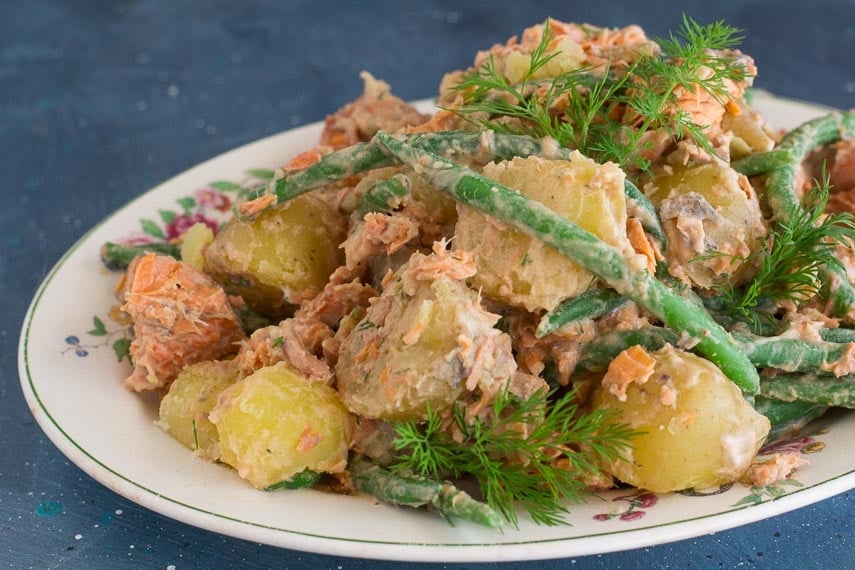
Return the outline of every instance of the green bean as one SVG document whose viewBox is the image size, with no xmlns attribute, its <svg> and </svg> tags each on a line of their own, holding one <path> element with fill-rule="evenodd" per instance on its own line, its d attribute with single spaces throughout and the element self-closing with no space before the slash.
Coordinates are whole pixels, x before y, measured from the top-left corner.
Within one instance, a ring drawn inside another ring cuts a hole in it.
<svg viewBox="0 0 855 570">
<path fill-rule="evenodd" d="M 502 516 L 487 504 L 476 500 L 465 492 L 450 484 L 442 484 L 442 489 L 439 496 L 432 504 L 445 517 L 456 517 L 492 528 L 501 528 L 503 521 Z"/>
<path fill-rule="evenodd" d="M 374 139 L 393 156 L 405 163 L 436 188 L 448 193 L 459 201 L 499 220 L 530 236 L 540 239 L 660 319 L 669 327 L 686 335 L 697 343 L 698 350 L 721 369 L 728 377 L 747 393 L 755 393 L 759 384 L 757 371 L 729 334 L 713 320 L 701 306 L 688 301 L 660 282 L 645 269 L 634 269 L 620 251 L 541 204 L 453 162 L 419 149 L 381 131 Z"/>
<path fill-rule="evenodd" d="M 517 157 L 540 156 L 547 159 L 569 159 L 571 150 L 559 146 L 553 139 L 536 139 L 522 135 L 501 134 L 490 131 L 476 133 L 465 131 L 444 132 L 401 135 L 402 140 L 415 147 L 448 158 L 465 156 L 484 163 L 493 160 L 505 160 Z M 398 164 L 397 160 L 384 154 L 380 149 L 370 143 L 359 143 L 350 147 L 336 151 L 324 156 L 315 164 L 301 170 L 287 173 L 283 177 L 269 181 L 266 193 L 275 195 L 279 204 L 315 188 L 368 170 Z M 660 241 L 664 250 L 666 242 L 665 235 L 652 204 L 628 179 L 624 187 L 629 211 L 638 218 L 645 230 Z"/>
<path fill-rule="evenodd" d="M 607 369 L 610 362 L 620 353 L 633 346 L 641 346 L 650 351 L 658 350 L 668 344 L 676 345 L 680 337 L 671 330 L 661 327 L 650 326 L 638 329 L 613 331 L 600 335 L 582 348 L 577 370 L 600 371 Z"/>
<path fill-rule="evenodd" d="M 761 380 L 760 394 L 766 397 L 788 402 L 799 401 L 808 402 L 825 406 L 839 406 L 849 408 L 855 408 L 855 374 L 837 378 L 812 372 L 799 374 L 781 374 Z"/>
<path fill-rule="evenodd" d="M 501 528 L 503 520 L 500 514 L 485 503 L 477 501 L 463 491 L 448 483 L 442 483 L 421 477 L 400 475 L 395 474 L 363 459 L 357 459 L 352 462 L 350 469 L 354 485 L 360 491 L 388 503 L 413 507 L 432 505 L 446 518 L 455 517 L 493 528 Z"/>
<path fill-rule="evenodd" d="M 855 110 L 844 112 L 833 112 L 825 116 L 808 122 L 788 133 L 782 140 L 777 150 L 787 153 L 788 161 L 785 165 L 770 171 L 766 183 L 767 199 L 776 219 L 783 224 L 789 223 L 801 209 L 795 186 L 797 175 L 808 152 L 816 147 L 834 142 L 843 138 L 855 138 Z M 823 294 L 830 300 L 832 314 L 846 319 L 851 322 L 855 322 L 855 289 L 849 282 L 845 272 L 841 267 L 822 266 L 820 274 L 823 284 Z"/>
<path fill-rule="evenodd" d="M 753 365 L 764 368 L 774 368 L 787 372 L 802 372 L 832 369 L 837 361 L 847 356 L 848 344 L 828 342 L 812 342 L 799 339 L 776 337 L 763 337 L 741 333 L 734 333 L 734 338 Z M 604 370 L 619 353 L 634 345 L 639 345 L 650 351 L 657 350 L 667 344 L 677 344 L 679 337 L 672 331 L 661 327 L 649 326 L 638 329 L 610 332 L 600 336 L 583 347 L 577 368 L 594 371 Z"/>
<path fill-rule="evenodd" d="M 806 123 L 791 131 L 783 138 L 778 146 L 777 152 L 786 152 L 789 159 L 784 165 L 771 171 L 767 181 L 767 196 L 776 218 L 784 223 L 794 216 L 801 207 L 795 188 L 796 178 L 804 158 L 814 148 L 846 138 L 855 137 L 855 110 L 844 112 L 834 112 Z"/>
<path fill-rule="evenodd" d="M 645 230 L 652 236 L 659 241 L 663 253 L 667 248 L 667 238 L 654 206 L 649 200 L 628 178 L 625 182 L 624 189 L 627 200 L 627 207 L 629 215 L 637 218 Z"/>
<path fill-rule="evenodd" d="M 837 362 L 847 357 L 847 353 L 850 348 L 848 343 L 841 343 L 821 341 L 810 341 L 794 338 L 785 338 L 780 336 L 770 337 L 764 337 L 740 333 L 733 333 L 734 337 L 751 361 L 758 367 L 774 368 L 788 372 L 806 372 L 816 370 L 832 370 Z"/>
<path fill-rule="evenodd" d="M 408 143 L 432 153 L 450 157 L 467 156 L 486 162 L 490 160 L 536 155 L 546 158 L 568 158 L 569 151 L 560 147 L 552 139 L 537 140 L 523 135 L 499 135 L 489 131 L 478 133 L 462 131 L 411 134 L 402 136 Z M 278 203 L 282 203 L 317 187 L 372 169 L 398 164 L 397 160 L 389 156 L 372 143 L 359 143 L 324 156 L 316 163 L 304 169 L 288 173 L 284 176 L 270 181 L 267 192 L 276 196 Z"/>
<path fill-rule="evenodd" d="M 823 341 L 843 343 L 855 342 L 855 329 L 845 328 L 823 328 L 818 331 Z"/>
<path fill-rule="evenodd" d="M 760 318 L 755 321 L 744 320 L 725 310 L 718 310 L 707 306 L 707 309 L 716 322 L 733 334 L 736 331 L 749 331 L 752 333 L 763 336 L 774 336 L 781 332 L 781 323 L 773 318 L 767 319 Z"/>
<path fill-rule="evenodd" d="M 579 322 L 586 319 L 595 319 L 627 304 L 629 301 L 613 290 L 601 288 L 594 288 L 586 291 L 577 297 L 566 300 L 554 309 L 543 316 L 535 332 L 536 338 L 541 338 L 559 329 Z"/>
<path fill-rule="evenodd" d="M 306 469 L 301 472 L 286 480 L 281 481 L 269 486 L 264 490 L 271 491 L 282 489 L 292 489 L 309 488 L 314 487 L 321 478 L 321 474 L 311 470 Z"/>
<path fill-rule="evenodd" d="M 134 258 L 145 253 L 150 252 L 156 253 L 162 255 L 168 255 L 180 260 L 180 245 L 169 243 L 154 243 L 137 245 L 119 244 L 107 242 L 102 246 L 100 254 L 101 259 L 105 267 L 110 270 L 125 270 Z"/>
<path fill-rule="evenodd" d="M 294 198 L 312 189 L 341 180 L 362 172 L 377 168 L 393 165 L 397 162 L 386 156 L 372 145 L 365 143 L 361 143 L 336 151 L 324 156 L 316 163 L 304 169 L 287 173 L 283 177 L 271 179 L 265 193 L 276 195 L 276 203 L 281 203 Z"/>
<path fill-rule="evenodd" d="M 779 168 L 785 167 L 790 161 L 789 153 L 786 150 L 776 149 L 766 152 L 753 154 L 732 163 L 731 165 L 736 171 L 748 176 L 753 176 L 766 173 Z"/>
<path fill-rule="evenodd" d="M 753 403 L 755 410 L 770 419 L 771 429 L 767 438 L 767 442 L 774 442 L 789 436 L 805 427 L 809 422 L 821 416 L 828 408 L 828 406 L 800 401 L 787 402 L 757 395 Z"/>
<path fill-rule="evenodd" d="M 388 179 L 380 181 L 367 190 L 360 199 L 357 206 L 356 211 L 361 217 L 370 212 L 387 212 L 393 210 L 396 202 L 407 196 L 412 186 L 412 183 L 409 178 L 402 174 L 397 174 Z"/>
</svg>

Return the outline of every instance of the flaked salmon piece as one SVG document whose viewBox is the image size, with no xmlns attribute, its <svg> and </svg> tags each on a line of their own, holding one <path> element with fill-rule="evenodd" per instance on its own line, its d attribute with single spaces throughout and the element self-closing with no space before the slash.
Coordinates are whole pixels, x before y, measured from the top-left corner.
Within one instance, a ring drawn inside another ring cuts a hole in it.
<svg viewBox="0 0 855 570">
<path fill-rule="evenodd" d="M 322 340 L 332 335 L 331 329 L 320 323 L 313 325 L 302 323 L 293 318 L 284 321 L 278 325 L 266 327 L 256 331 L 243 343 L 236 359 L 244 375 L 248 375 L 261 368 L 285 361 L 292 369 L 312 380 L 326 382 L 331 379 L 332 373 L 326 362 L 316 356 L 313 349 L 319 348 Z"/>
<path fill-rule="evenodd" d="M 351 439 L 350 448 L 357 453 L 368 457 L 381 466 L 391 465 L 394 461 L 396 453 L 394 443 L 397 433 L 392 424 L 384 421 L 354 416 L 353 429 Z"/>
<path fill-rule="evenodd" d="M 404 130 L 408 133 L 424 133 L 459 130 L 465 127 L 465 123 L 457 113 L 450 109 L 440 109 L 427 121 L 421 124 L 413 126 L 409 126 Z M 459 101 L 456 105 L 460 105 Z M 460 101 L 463 101 L 461 96 Z"/>
<path fill-rule="evenodd" d="M 356 224 L 355 229 L 341 246 L 345 250 L 346 265 L 349 269 L 355 267 L 362 261 L 372 256 L 382 254 L 391 255 L 419 235 L 418 225 L 408 217 L 398 214 L 367 213 L 363 221 Z"/>
<path fill-rule="evenodd" d="M 355 308 L 368 306 L 370 299 L 378 295 L 372 287 L 362 283 L 342 266 L 333 274 L 322 292 L 299 308 L 294 317 L 276 325 L 257 330 L 243 343 L 236 358 L 244 374 L 249 374 L 260 368 L 282 362 L 288 363 L 290 367 L 312 380 L 329 381 L 333 374 L 324 358 L 341 319 Z M 352 281 L 342 282 L 349 277 Z"/>
<path fill-rule="evenodd" d="M 474 261 L 474 257 L 471 252 L 462 250 L 447 250 L 447 240 L 443 239 L 434 243 L 433 248 L 433 255 L 426 256 L 419 254 L 414 254 L 410 259 L 408 268 L 402 275 L 402 282 L 406 291 L 414 290 L 417 286 L 415 282 L 422 281 L 432 281 L 443 276 L 456 280 L 468 279 L 477 273 L 477 268 Z"/>
<path fill-rule="evenodd" d="M 843 192 L 851 192 L 855 187 L 855 139 L 849 139 L 838 142 L 834 145 L 835 153 L 830 172 L 830 180 L 836 191 Z"/>
<path fill-rule="evenodd" d="M 367 307 L 371 298 L 379 295 L 371 286 L 363 284 L 357 279 L 347 282 L 338 282 L 331 278 L 330 282 L 326 285 L 322 292 L 310 301 L 301 306 L 295 314 L 295 318 L 304 323 L 320 322 L 332 328 L 337 327 L 341 319 L 356 307 Z"/>
<path fill-rule="evenodd" d="M 855 214 L 855 138 L 836 143 L 833 147 L 834 153 L 829 172 L 829 176 L 832 187 L 828 203 L 827 210 L 835 212 L 847 212 Z"/>
<path fill-rule="evenodd" d="M 188 265 L 169 257 L 149 253 L 133 260 L 120 286 L 119 296 L 124 302 L 122 309 L 132 319 L 135 338 L 131 344 L 130 351 L 135 369 L 124 385 L 128 388 L 139 392 L 167 387 L 185 366 L 201 361 L 219 359 L 236 351 L 236 343 L 245 338 L 240 322 L 221 286 L 210 277 Z"/>
<path fill-rule="evenodd" d="M 428 120 L 431 116 L 421 114 L 411 105 L 391 94 L 388 84 L 373 77 L 370 73 L 363 71 L 360 75 L 365 83 L 365 92 L 359 98 L 343 107 L 333 115 L 328 116 L 320 140 L 320 144 L 335 150 L 368 140 L 380 130 L 388 132 L 396 132 L 410 126 L 420 125 Z"/>
<path fill-rule="evenodd" d="M 797 453 L 793 452 L 777 453 L 768 460 L 755 461 L 751 466 L 744 477 L 754 486 L 765 486 L 772 485 L 788 478 L 797 468 L 810 463 Z"/>
</svg>

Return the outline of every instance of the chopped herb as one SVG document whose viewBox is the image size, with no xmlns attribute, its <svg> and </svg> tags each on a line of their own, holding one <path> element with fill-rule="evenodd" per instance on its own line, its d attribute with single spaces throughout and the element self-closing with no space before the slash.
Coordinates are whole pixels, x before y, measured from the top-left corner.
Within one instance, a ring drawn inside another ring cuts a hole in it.
<svg viewBox="0 0 855 570">
<path fill-rule="evenodd" d="M 271 344 L 272 347 L 274 348 L 278 347 L 282 345 L 284 341 L 284 337 L 280 336 L 274 338 Z"/>
<path fill-rule="evenodd" d="M 505 391 L 496 398 L 492 407 L 492 423 L 479 418 L 470 423 L 462 406 L 455 405 L 453 419 L 460 437 L 452 437 L 444 427 L 443 417 L 429 409 L 426 423 L 409 422 L 396 425 L 395 449 L 404 452 L 393 467 L 397 471 L 408 470 L 431 479 L 458 478 L 468 474 L 477 480 L 488 504 L 513 524 L 519 523 L 513 506 L 517 501 L 537 523 L 550 525 L 563 524 L 567 501 L 577 501 L 586 493 L 585 476 L 601 474 L 598 466 L 604 460 L 616 460 L 637 433 L 625 425 L 612 423 L 613 415 L 601 410 L 581 415 L 572 391 L 552 402 L 555 393 L 541 390 L 527 400 L 522 400 Z"/>
<path fill-rule="evenodd" d="M 760 326 L 760 319 L 770 318 L 769 313 L 758 309 L 763 300 L 775 302 L 789 301 L 797 304 L 812 297 L 820 291 L 821 283 L 817 273 L 822 266 L 842 268 L 842 262 L 835 256 L 838 245 L 855 243 L 855 220 L 850 213 L 824 213 L 829 196 L 830 186 L 828 177 L 823 170 L 822 182 L 816 181 L 814 187 L 805 193 L 799 210 L 788 223 L 777 224 L 753 257 L 759 261 L 759 268 L 753 279 L 743 288 L 730 285 L 718 288 L 734 316 L 744 320 L 756 328 Z"/>
<path fill-rule="evenodd" d="M 705 126 L 695 124 L 689 114 L 678 105 L 680 92 L 704 90 L 720 101 L 728 97 L 726 80 L 741 81 L 747 77 L 747 69 L 738 59 L 719 52 L 736 46 L 740 42 L 739 30 L 719 21 L 704 27 L 686 16 L 678 33 L 658 41 L 662 49 L 662 54 L 640 53 L 635 61 L 627 66 L 606 68 L 602 73 L 590 67 L 565 72 L 547 80 L 535 80 L 535 73 L 561 52 L 548 52 L 554 35 L 547 20 L 540 43 L 532 52 L 529 66 L 520 84 L 511 84 L 498 69 L 492 57 L 478 69 L 466 73 L 455 89 L 463 94 L 463 106 L 450 110 L 483 127 L 499 132 L 553 138 L 561 144 L 576 149 L 599 162 L 613 161 L 621 165 L 647 169 L 650 163 L 641 153 L 651 145 L 644 137 L 648 131 L 662 129 L 673 138 L 689 137 L 706 150 L 712 151 L 712 147 L 704 132 Z"/>
</svg>

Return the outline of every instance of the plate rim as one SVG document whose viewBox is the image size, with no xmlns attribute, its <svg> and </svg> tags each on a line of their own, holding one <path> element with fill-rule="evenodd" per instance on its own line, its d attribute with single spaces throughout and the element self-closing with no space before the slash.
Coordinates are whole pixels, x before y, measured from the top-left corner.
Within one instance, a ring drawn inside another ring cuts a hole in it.
<svg viewBox="0 0 855 570">
<path fill-rule="evenodd" d="M 855 468 L 805 488 L 797 489 L 780 498 L 721 512 L 643 526 L 568 537 L 560 537 L 496 543 L 485 542 L 451 543 L 447 542 L 389 541 L 321 535 L 254 522 L 211 511 L 162 494 L 102 463 L 65 431 L 44 404 L 34 383 L 30 369 L 29 337 L 33 319 L 41 299 L 56 275 L 72 255 L 89 240 L 90 236 L 110 220 L 133 207 L 148 196 L 174 184 L 176 179 L 206 168 L 211 164 L 225 160 L 232 154 L 247 152 L 256 145 L 263 146 L 284 135 L 299 136 L 322 125 L 320 121 L 265 136 L 221 153 L 180 172 L 142 193 L 110 212 L 81 236 L 57 261 L 41 282 L 25 314 L 18 344 L 18 370 L 21 387 L 31 413 L 50 440 L 71 462 L 104 486 L 130 500 L 162 515 L 202 529 L 242 539 L 261 542 L 274 546 L 324 554 L 404 561 L 476 562 L 544 559 L 609 553 L 684 540 L 749 524 L 806 506 L 855 488 Z M 814 109 L 832 110 L 829 107 L 758 91 L 758 98 Z M 686 524 L 676 538 L 663 540 L 650 530 Z M 430 550 L 430 558 L 415 556 L 414 547 Z M 483 556 L 485 547 L 489 547 L 496 556 Z M 607 540 L 617 534 L 624 539 L 618 542 Z M 428 106 L 432 100 L 424 99 L 415 103 Z M 704 525 L 691 525 L 700 520 L 706 521 Z"/>
</svg>

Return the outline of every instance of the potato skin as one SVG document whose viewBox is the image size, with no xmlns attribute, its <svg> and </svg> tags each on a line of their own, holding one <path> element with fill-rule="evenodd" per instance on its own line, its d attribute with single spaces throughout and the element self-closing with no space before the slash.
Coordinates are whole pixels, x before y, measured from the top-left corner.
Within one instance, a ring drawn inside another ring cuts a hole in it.
<svg viewBox="0 0 855 570">
<path fill-rule="evenodd" d="M 775 142 L 763 125 L 763 118 L 755 111 L 750 108 L 744 99 L 736 101 L 740 112 L 736 114 L 726 113 L 722 121 L 722 130 L 731 131 L 733 136 L 730 144 L 731 160 L 736 160 L 753 153 L 766 152 L 774 148 Z"/>
<path fill-rule="evenodd" d="M 299 302 L 315 295 L 322 289 L 332 271 L 344 262 L 343 252 L 337 247 L 346 238 L 346 220 L 331 206 L 319 198 L 307 194 L 263 212 L 252 220 L 233 219 L 218 234 L 205 251 L 206 271 L 222 282 L 230 292 L 240 294 L 251 308 L 265 315 L 277 317 L 288 316 Z"/>
<path fill-rule="evenodd" d="M 351 432 L 351 424 L 349 414 L 333 389 L 323 383 L 309 381 L 282 363 L 259 370 L 224 391 L 210 416 L 217 429 L 220 439 L 221 460 L 235 468 L 240 476 L 261 490 L 286 480 L 307 469 L 317 472 L 339 472 L 345 468 Z"/>
<path fill-rule="evenodd" d="M 485 295 L 531 311 L 554 309 L 562 300 L 579 295 L 587 288 L 595 277 L 550 247 L 509 227 L 504 226 L 471 208 L 460 206 L 454 248 L 474 252 L 478 271 L 471 281 L 476 288 L 481 288 Z M 521 158 L 486 165 L 483 172 L 485 176 L 519 191 L 524 195 L 549 207 L 562 216 L 595 234 L 606 242 L 629 254 L 633 252 L 626 235 L 627 219 L 623 172 L 614 164 L 600 165 L 576 152 L 570 161 L 541 159 L 537 157 Z"/>
<path fill-rule="evenodd" d="M 705 289 L 726 281 L 740 282 L 749 277 L 753 269 L 751 263 L 742 261 L 758 249 L 767 232 L 757 196 L 746 178 L 721 161 L 714 160 L 709 162 L 692 162 L 663 167 L 655 171 L 649 196 L 654 205 L 658 207 L 663 226 L 670 243 L 666 256 L 671 274 L 688 283 Z"/>
<path fill-rule="evenodd" d="M 666 492 L 694 488 L 704 488 L 735 481 L 744 474 L 766 437 L 770 428 L 768 419 L 755 411 L 744 399 L 739 389 L 715 366 L 702 358 L 670 346 L 649 354 L 657 361 L 652 374 L 644 384 L 630 383 L 626 390 L 626 401 L 621 401 L 607 390 L 601 389 L 594 398 L 593 408 L 618 412 L 613 422 L 626 423 L 642 433 L 631 441 L 632 449 L 623 453 L 624 460 L 615 461 L 609 467 L 611 474 L 624 483 L 656 492 Z"/>
<path fill-rule="evenodd" d="M 233 361 L 206 361 L 185 367 L 171 385 L 168 392 L 161 401 L 159 412 L 160 418 L 159 425 L 169 432 L 181 443 L 202 457 L 213 461 L 219 458 L 219 439 L 216 428 L 209 420 L 209 414 L 217 403 L 220 393 L 237 381 L 239 376 L 239 369 Z"/>
</svg>

